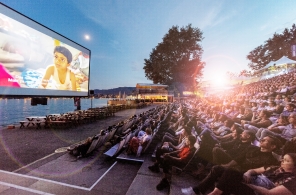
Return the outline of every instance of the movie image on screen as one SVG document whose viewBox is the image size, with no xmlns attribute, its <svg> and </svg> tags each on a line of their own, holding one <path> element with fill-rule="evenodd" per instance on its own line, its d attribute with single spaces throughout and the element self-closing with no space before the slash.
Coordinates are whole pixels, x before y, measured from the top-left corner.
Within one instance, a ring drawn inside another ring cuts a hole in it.
<svg viewBox="0 0 296 195">
<path fill-rule="evenodd" d="M 90 52 L 91 51 L 62 36 L 18 13 L 0 4 L 0 83 L 1 95 L 24 95 L 57 96 L 87 96 L 89 88 Z"/>
</svg>

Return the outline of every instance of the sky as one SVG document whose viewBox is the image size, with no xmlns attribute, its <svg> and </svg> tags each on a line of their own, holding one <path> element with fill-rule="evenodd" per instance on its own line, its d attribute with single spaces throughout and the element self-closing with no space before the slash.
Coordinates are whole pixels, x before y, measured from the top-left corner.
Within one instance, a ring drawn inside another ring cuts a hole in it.
<svg viewBox="0 0 296 195">
<path fill-rule="evenodd" d="M 151 52 L 157 45 L 172 26 L 185 26 L 189 24 L 200 29 L 203 33 L 204 38 L 201 43 L 203 50 L 202 60 L 206 63 L 203 73 L 203 80 L 216 80 L 228 71 L 237 73 L 245 69 L 249 70 L 247 65 L 249 61 L 245 58 L 251 50 L 262 44 L 276 33 L 280 33 L 286 28 L 291 28 L 292 24 L 296 22 L 296 0 L 238 0 L 234 1 L 226 0 L 151 0 L 147 1 L 139 0 L 114 1 L 84 0 L 0 0 L 4 4 L 51 29 L 81 45 L 91 50 L 90 75 L 90 89 L 107 89 L 119 87 L 135 87 L 137 83 L 153 83 L 145 77 L 144 66 L 144 59 L 148 59 Z M 90 38 L 86 39 L 87 34 Z"/>
</svg>

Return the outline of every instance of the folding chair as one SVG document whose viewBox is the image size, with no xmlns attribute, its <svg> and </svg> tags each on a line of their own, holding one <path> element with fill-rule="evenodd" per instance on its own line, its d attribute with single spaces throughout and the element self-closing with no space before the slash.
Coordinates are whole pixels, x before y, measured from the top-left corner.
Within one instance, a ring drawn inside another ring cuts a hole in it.
<svg viewBox="0 0 296 195">
<path fill-rule="evenodd" d="M 99 139 L 95 149 L 97 149 L 105 143 L 104 140 L 105 142 L 105 137 L 103 136 L 99 136 L 99 138 L 97 139 Z"/>
<path fill-rule="evenodd" d="M 195 157 L 196 156 L 198 151 L 200 147 L 200 146 L 198 139 L 194 145 L 195 149 L 196 149 L 192 157 L 191 158 L 183 168 L 178 167 L 174 166 L 173 167 L 173 171 L 174 169 L 177 174 L 181 174 L 183 172 L 188 168 L 192 161 Z"/>
<path fill-rule="evenodd" d="M 107 142 L 111 140 L 118 129 L 118 126 L 116 129 L 114 128 L 111 129 L 111 131 L 109 131 L 108 135 L 105 141 Z"/>
<path fill-rule="evenodd" d="M 87 150 L 86 155 L 88 155 L 93 151 L 95 150 L 97 145 L 100 140 L 99 137 L 98 138 L 93 140 L 89 148 L 88 147 L 88 152 Z"/>
<path fill-rule="evenodd" d="M 123 146 L 125 148 L 126 148 L 128 143 L 133 136 L 133 133 L 128 133 L 130 134 L 126 135 L 125 142 Z"/>
<path fill-rule="evenodd" d="M 124 137 L 120 142 L 115 145 L 106 152 L 104 154 L 108 156 L 113 157 L 115 156 L 120 152 L 124 145 L 126 141 Z"/>
</svg>

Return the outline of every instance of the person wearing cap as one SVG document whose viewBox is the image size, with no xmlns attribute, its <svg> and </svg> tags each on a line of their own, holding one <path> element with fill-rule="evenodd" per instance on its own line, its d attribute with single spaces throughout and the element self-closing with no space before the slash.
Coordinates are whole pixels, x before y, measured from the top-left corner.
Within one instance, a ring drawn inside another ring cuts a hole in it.
<svg viewBox="0 0 296 195">
<path fill-rule="evenodd" d="M 75 75 L 69 68 L 72 61 L 72 54 L 69 49 L 63 46 L 56 46 L 53 51 L 54 57 L 53 62 L 55 63 L 47 67 L 41 83 L 39 87 L 42 88 L 48 88 L 64 90 L 71 90 L 75 91 L 77 90 L 76 85 L 76 79 Z"/>
<path fill-rule="evenodd" d="M 272 151 L 279 147 L 279 141 L 276 137 L 268 136 L 260 141 L 260 147 L 254 147 L 252 150 L 248 151 L 244 157 L 238 157 L 241 159 L 236 159 L 227 164 L 221 165 L 217 165 L 212 167 L 210 172 L 199 184 L 199 185 L 193 188 L 192 187 L 184 189 L 181 191 L 186 194 L 190 191 L 198 194 L 200 193 L 205 194 L 208 190 L 213 188 L 216 182 L 216 187 L 220 185 L 220 182 L 225 183 L 222 178 L 230 177 L 229 173 L 230 171 L 234 174 L 242 174 L 250 169 L 254 169 L 259 167 L 263 167 L 278 166 L 279 162 L 272 156 Z"/>
<path fill-rule="evenodd" d="M 212 151 L 213 159 L 213 163 L 216 164 L 223 164 L 228 163 L 232 160 L 233 160 L 239 156 L 245 155 L 248 150 L 256 146 L 251 145 L 255 138 L 255 134 L 250 131 L 241 129 L 242 128 L 238 128 L 231 134 L 237 134 L 238 137 L 239 135 L 239 139 L 235 139 L 227 142 L 222 142 L 218 145 L 215 146 Z"/>
</svg>

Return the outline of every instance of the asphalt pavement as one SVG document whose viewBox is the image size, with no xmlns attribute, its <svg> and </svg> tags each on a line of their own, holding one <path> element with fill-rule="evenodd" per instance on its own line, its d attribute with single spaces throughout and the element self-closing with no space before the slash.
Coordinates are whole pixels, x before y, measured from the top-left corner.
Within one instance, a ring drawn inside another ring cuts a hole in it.
<svg viewBox="0 0 296 195">
<path fill-rule="evenodd" d="M 89 157 L 84 159 L 77 159 L 62 150 L 89 137 L 98 134 L 101 130 L 118 123 L 132 116 L 143 112 L 157 106 L 153 105 L 147 107 L 139 109 L 130 109 L 119 111 L 115 115 L 108 118 L 70 128 L 45 129 L 47 128 L 37 129 L 34 127 L 25 128 L 5 129 L 0 129 L 0 141 L 1 145 L 0 150 L 0 194 L 83 194 L 113 194 L 115 195 L 126 194 L 138 172 L 142 164 L 135 162 L 116 161 L 115 159 L 106 157 L 103 152 L 109 145 L 105 145 Z"/>
</svg>

